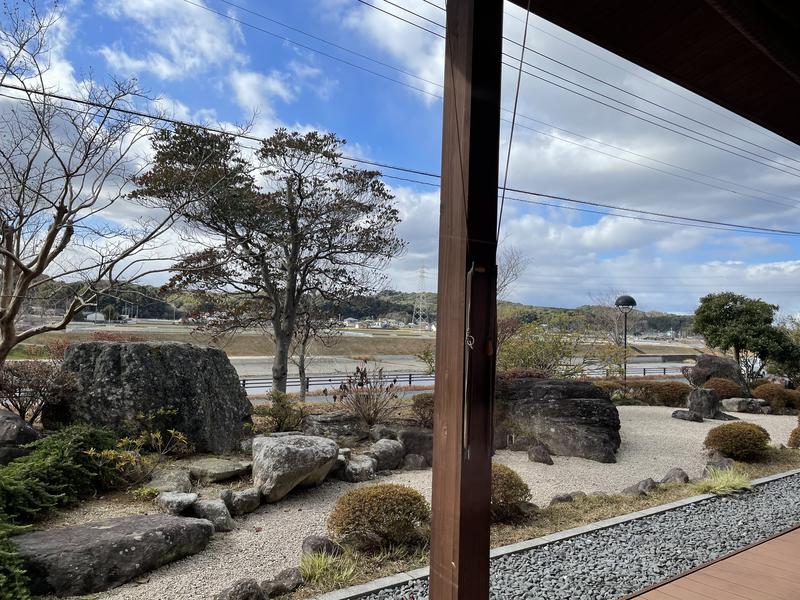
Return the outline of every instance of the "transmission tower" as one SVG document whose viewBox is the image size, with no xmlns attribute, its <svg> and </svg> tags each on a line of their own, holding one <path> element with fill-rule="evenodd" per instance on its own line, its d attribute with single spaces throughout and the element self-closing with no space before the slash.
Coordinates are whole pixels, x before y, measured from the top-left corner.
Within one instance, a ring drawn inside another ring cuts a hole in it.
<svg viewBox="0 0 800 600">
<path fill-rule="evenodd" d="M 412 321 L 413 325 L 421 329 L 429 329 L 429 311 L 427 298 L 425 294 L 426 271 L 424 266 L 419 269 L 419 287 L 415 299 Z"/>
</svg>

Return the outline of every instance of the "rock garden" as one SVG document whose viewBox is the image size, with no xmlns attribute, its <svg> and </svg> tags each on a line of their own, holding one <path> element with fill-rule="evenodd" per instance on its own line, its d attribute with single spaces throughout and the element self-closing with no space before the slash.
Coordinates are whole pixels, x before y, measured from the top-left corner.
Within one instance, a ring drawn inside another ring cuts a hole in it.
<svg viewBox="0 0 800 600">
<path fill-rule="evenodd" d="M 82 596 L 125 599 L 261 599 L 287 594 L 304 597 L 426 564 L 429 540 L 433 397 L 424 393 L 407 402 L 393 392 L 393 383 L 377 370 L 356 374 L 361 385 L 343 385 L 327 403 L 302 405 L 280 394 L 253 411 L 224 352 L 185 344 L 89 342 L 69 347 L 62 367 L 77 379 L 76 392 L 45 408 L 35 428 L 9 412 L 0 413 L 0 455 L 8 464 L 0 469 L 0 575 L 9 598 Z M 732 380 L 738 394 L 725 399 L 712 387 L 691 379 L 681 400 L 663 401 L 654 386 L 649 393 L 653 405 L 633 405 L 627 388 L 622 397 L 608 386 L 582 381 L 544 379 L 521 371 L 498 378 L 495 421 L 497 447 L 492 476 L 492 545 L 513 543 L 705 491 L 722 494 L 746 488 L 750 478 L 800 467 L 800 452 L 782 445 L 798 446 L 797 417 L 790 413 L 793 400 L 759 402 L 746 386 Z M 678 405 L 701 419 L 670 418 Z M 502 569 L 492 576 L 502 583 Z"/>
</svg>

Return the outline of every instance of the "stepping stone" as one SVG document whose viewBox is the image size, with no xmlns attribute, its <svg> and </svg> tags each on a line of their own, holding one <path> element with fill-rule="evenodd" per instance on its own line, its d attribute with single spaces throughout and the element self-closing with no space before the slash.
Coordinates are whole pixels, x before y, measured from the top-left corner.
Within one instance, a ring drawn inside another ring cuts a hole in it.
<svg viewBox="0 0 800 600">
<path fill-rule="evenodd" d="M 217 482 L 226 480 L 245 475 L 251 470 L 252 463 L 248 461 L 242 461 L 212 457 L 193 460 L 187 464 L 191 478 L 204 482 Z"/>
<path fill-rule="evenodd" d="M 188 470 L 179 468 L 164 470 L 156 473 L 148 486 L 155 489 L 160 492 L 179 492 L 186 493 L 191 491 L 192 485 Z"/>
<path fill-rule="evenodd" d="M 201 551 L 205 548 L 213 532 L 213 525 L 206 520 L 163 515 L 155 515 L 118 517 L 77 526 L 51 529 L 24 534 L 11 538 L 17 547 L 29 580 L 32 594 L 39 595 L 76 596 L 104 591 L 116 587 L 163 565 Z"/>
<path fill-rule="evenodd" d="M 157 497 L 155 501 L 157 505 L 165 512 L 175 515 L 180 515 L 193 504 L 198 499 L 198 495 L 195 493 L 171 492 L 162 492 Z"/>
</svg>

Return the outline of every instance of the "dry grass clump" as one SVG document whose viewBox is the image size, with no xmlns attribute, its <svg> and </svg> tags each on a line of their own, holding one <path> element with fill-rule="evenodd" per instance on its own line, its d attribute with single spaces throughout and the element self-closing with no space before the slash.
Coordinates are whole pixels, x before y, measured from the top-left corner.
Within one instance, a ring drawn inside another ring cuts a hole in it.
<svg viewBox="0 0 800 600">
<path fill-rule="evenodd" d="M 328 520 L 328 528 L 332 535 L 344 543 L 350 542 L 356 545 L 365 546 L 419 545 L 427 540 L 431 515 L 430 507 L 422 494 L 410 487 L 397 484 L 377 484 L 357 488 L 342 495 L 338 500 Z"/>
<path fill-rule="evenodd" d="M 741 421 L 721 425 L 710 430 L 707 435 L 704 444 L 709 449 L 716 450 L 733 459 L 747 462 L 760 459 L 767 450 L 770 439 L 769 433 L 762 427 L 753 423 Z"/>
<path fill-rule="evenodd" d="M 701 494 L 706 494 L 727 495 L 736 492 L 752 488 L 749 477 L 736 467 L 720 469 L 720 468 L 708 468 L 708 473 L 704 479 L 691 484 L 692 489 Z"/>
</svg>

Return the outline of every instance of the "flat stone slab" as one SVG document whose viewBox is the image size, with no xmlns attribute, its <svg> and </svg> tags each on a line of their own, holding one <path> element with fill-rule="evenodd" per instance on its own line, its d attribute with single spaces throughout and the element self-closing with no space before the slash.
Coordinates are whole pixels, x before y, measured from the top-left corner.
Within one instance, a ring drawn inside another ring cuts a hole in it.
<svg viewBox="0 0 800 600">
<path fill-rule="evenodd" d="M 81 595 L 103 591 L 121 585 L 142 574 L 181 558 L 200 552 L 205 548 L 215 528 L 205 519 L 186 518 L 167 515 L 123 516 L 77 526 L 52 529 L 29 533 L 11 538 L 12 542 L 17 546 L 30 582 L 31 592 L 35 595 L 54 594 L 60 596 Z"/>
<path fill-rule="evenodd" d="M 192 486 L 188 470 L 180 468 L 169 468 L 155 473 L 151 481 L 147 486 L 155 489 L 160 492 L 177 492 L 186 493 L 191 492 Z"/>
<path fill-rule="evenodd" d="M 186 465 L 192 478 L 204 482 L 217 482 L 243 476 L 250 472 L 253 462 L 211 457 L 192 460 Z"/>
</svg>

